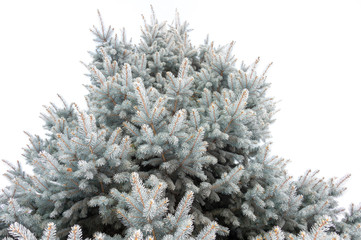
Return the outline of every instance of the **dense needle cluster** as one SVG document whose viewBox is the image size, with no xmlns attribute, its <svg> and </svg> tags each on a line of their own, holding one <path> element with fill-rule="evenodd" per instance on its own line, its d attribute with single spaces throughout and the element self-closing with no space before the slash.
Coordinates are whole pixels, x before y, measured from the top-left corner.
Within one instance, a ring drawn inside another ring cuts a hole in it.
<svg viewBox="0 0 361 240">
<path fill-rule="evenodd" d="M 271 64 L 259 74 L 258 69 L 259 58 L 249 66 L 243 63 L 237 69 L 236 59 L 232 52 L 235 42 L 222 46 L 217 46 L 207 38 L 202 45 L 195 47 L 190 43 L 188 22 L 180 22 L 178 12 L 171 25 L 158 21 L 152 8 L 150 23 L 144 19 L 140 43 L 133 44 L 127 39 L 124 29 L 118 36 L 110 26 L 106 27 L 100 15 L 100 26 L 91 28 L 97 46 L 91 54 L 93 61 L 85 65 L 89 71 L 90 84 L 85 86 L 89 91 L 86 97 L 88 109 L 82 110 L 75 104 L 68 104 L 61 96 L 62 106 L 51 104 L 42 115 L 49 135 L 44 139 L 29 133 L 29 144 L 24 151 L 24 157 L 27 163 L 33 165 L 34 175 L 25 173 L 20 164 L 16 165 L 6 162 L 11 167 L 5 174 L 12 183 L 0 194 L 0 236 L 27 240 L 64 238 L 79 240 L 83 237 L 96 239 L 199 240 L 224 239 L 330 239 L 360 239 L 361 208 L 353 205 L 340 221 L 337 216 L 344 210 L 338 207 L 337 199 L 345 189 L 344 182 L 349 176 L 339 179 L 333 178 L 329 180 L 318 177 L 318 171 L 308 171 L 297 180 L 288 175 L 286 169 L 287 161 L 271 154 L 269 127 L 276 111 L 275 101 L 267 95 L 268 83 L 267 72 Z"/>
</svg>

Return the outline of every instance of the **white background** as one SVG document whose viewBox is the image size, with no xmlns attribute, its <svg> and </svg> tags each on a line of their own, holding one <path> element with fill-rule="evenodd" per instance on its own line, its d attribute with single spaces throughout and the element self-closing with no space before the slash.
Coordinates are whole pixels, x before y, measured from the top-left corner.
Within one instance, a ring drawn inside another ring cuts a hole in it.
<svg viewBox="0 0 361 240">
<path fill-rule="evenodd" d="M 97 8 L 101 10 L 105 23 L 114 26 L 117 33 L 121 27 L 125 27 L 129 36 L 133 37 L 133 42 L 138 43 L 142 21 L 141 14 L 149 18 L 150 12 L 149 4 L 152 3 L 159 19 L 171 22 L 177 7 L 182 20 L 187 19 L 194 30 L 191 34 L 193 44 L 201 44 L 208 32 L 216 44 L 226 44 L 235 39 L 236 43 L 234 51 L 238 59 L 237 66 L 244 60 L 249 64 L 259 56 L 261 57 L 261 71 L 270 61 L 275 62 L 270 70 L 268 80 L 273 83 L 269 94 L 282 101 L 277 104 L 280 112 L 275 115 L 277 120 L 271 127 L 273 138 L 273 153 L 292 160 L 288 168 L 292 175 L 298 176 L 310 168 L 321 170 L 320 176 L 330 177 L 334 176 L 341 177 L 348 173 L 353 174 L 347 184 L 348 189 L 341 199 L 341 205 L 347 207 L 350 202 L 361 203 L 360 185 L 361 181 L 361 140 L 361 107 L 361 34 L 361 1 L 267 1 L 172 1 L 168 0 L 156 1 L 63 1 L 0 1 L 0 82 L 0 159 L 24 161 L 21 148 L 29 144 L 24 130 L 44 136 L 43 123 L 38 114 L 43 111 L 42 105 L 46 105 L 51 101 L 60 104 L 56 94 L 61 94 L 69 102 L 75 102 L 85 108 L 84 95 L 88 92 L 82 85 L 90 82 L 84 74 L 88 72 L 78 61 L 90 62 L 87 50 L 93 50 L 95 45 L 89 29 L 93 24 L 97 24 Z M 0 187 L 6 186 L 6 178 L 0 177 Z M 4 173 L 7 169 L 1 162 L 0 173 Z"/>
</svg>

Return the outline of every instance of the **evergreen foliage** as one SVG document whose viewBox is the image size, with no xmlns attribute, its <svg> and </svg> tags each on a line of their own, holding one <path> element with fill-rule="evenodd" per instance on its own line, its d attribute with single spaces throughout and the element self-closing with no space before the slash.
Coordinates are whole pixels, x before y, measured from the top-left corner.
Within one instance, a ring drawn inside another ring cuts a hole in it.
<svg viewBox="0 0 361 240">
<path fill-rule="evenodd" d="M 242 62 L 240 68 L 236 68 L 236 59 L 232 52 L 235 42 L 217 47 L 207 39 L 198 48 L 192 45 L 189 38 L 189 23 L 180 21 L 178 13 L 171 25 L 158 21 L 152 8 L 150 23 L 144 19 L 140 44 L 133 44 L 128 40 L 124 29 L 117 35 L 110 26 L 105 25 L 100 15 L 100 26 L 91 29 L 97 44 L 95 51 L 90 53 L 94 60 L 89 64 L 84 64 L 89 71 L 90 84 L 85 87 L 90 91 L 86 98 L 89 109 L 81 111 L 75 103 L 69 104 L 60 96 L 62 107 L 51 103 L 42 115 L 48 135 L 45 139 L 28 133 L 30 143 L 24 151 L 24 159 L 33 166 L 34 174 L 30 175 L 24 172 L 19 161 L 16 166 L 6 161 L 10 168 L 5 175 L 12 182 L 0 196 L 0 235 L 11 240 L 9 234 L 16 239 L 83 239 L 128 239 L 168 240 L 183 239 L 266 239 L 360 239 L 361 209 L 353 205 L 340 222 L 338 215 L 344 210 L 338 207 L 337 199 L 345 189 L 344 184 L 348 177 L 326 180 L 317 176 L 318 172 L 309 170 L 297 180 L 288 175 L 285 160 L 270 154 L 269 127 L 276 112 L 275 101 L 267 95 L 267 72 L 271 64 L 259 74 L 257 69 L 260 58 L 248 66 Z"/>
</svg>

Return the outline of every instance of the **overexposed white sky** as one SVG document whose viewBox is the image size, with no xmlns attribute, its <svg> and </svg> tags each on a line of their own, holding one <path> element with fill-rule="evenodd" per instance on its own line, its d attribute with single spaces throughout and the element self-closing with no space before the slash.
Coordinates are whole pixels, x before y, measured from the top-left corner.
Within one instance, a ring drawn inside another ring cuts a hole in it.
<svg viewBox="0 0 361 240">
<path fill-rule="evenodd" d="M 272 152 L 292 161 L 289 165 L 289 172 L 297 177 L 308 169 L 321 169 L 320 176 L 331 177 L 341 177 L 349 173 L 353 174 L 347 185 L 348 189 L 341 199 L 341 205 L 347 207 L 350 202 L 361 203 L 360 185 L 361 181 L 361 107 L 361 1 L 356 0 L 332 1 L 288 1 L 245 1 L 163 0 L 151 1 L 141 0 L 67 1 L 25 1 L 1 1 L 0 6 L 0 82 L 0 158 L 14 162 L 24 160 L 21 155 L 28 141 L 23 130 L 44 136 L 43 123 L 39 115 L 50 101 L 60 104 L 56 93 L 62 94 L 68 102 L 75 102 L 80 106 L 85 107 L 84 96 L 87 92 L 83 85 L 90 82 L 84 74 L 88 72 L 78 61 L 90 62 L 90 58 L 87 52 L 95 47 L 89 28 L 98 22 L 96 9 L 100 9 L 106 24 L 111 24 L 118 33 L 121 27 L 126 27 L 128 36 L 133 38 L 133 42 L 138 43 L 142 21 L 141 14 L 149 18 L 150 12 L 149 4 L 153 5 L 158 19 L 172 22 L 176 7 L 180 13 L 181 20 L 187 19 L 194 31 L 190 34 L 194 45 L 202 44 L 208 32 L 217 45 L 237 41 L 234 50 L 239 66 L 242 60 L 250 65 L 259 55 L 264 68 L 269 62 L 275 62 L 268 73 L 268 79 L 272 84 L 270 94 L 279 100 L 276 121 L 271 128 L 273 139 Z M 6 186 L 6 179 L 0 176 L 0 187 Z M 0 174 L 4 173 L 7 168 L 0 162 Z"/>
</svg>

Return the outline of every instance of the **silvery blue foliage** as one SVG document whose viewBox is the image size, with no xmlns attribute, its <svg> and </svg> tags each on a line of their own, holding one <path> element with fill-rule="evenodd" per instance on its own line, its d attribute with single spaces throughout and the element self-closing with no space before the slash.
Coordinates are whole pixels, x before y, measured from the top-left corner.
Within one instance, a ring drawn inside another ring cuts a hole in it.
<svg viewBox="0 0 361 240">
<path fill-rule="evenodd" d="M 328 232 L 333 226 L 332 222 L 330 217 L 325 215 L 320 218 L 312 227 L 309 231 L 301 231 L 297 236 L 293 234 L 287 234 L 280 229 L 279 227 L 275 227 L 270 231 L 266 233 L 262 236 L 257 236 L 251 240 L 275 240 L 273 239 L 282 240 L 288 239 L 293 240 L 302 240 L 306 239 L 321 240 L 321 239 L 328 240 L 349 240 L 350 236 L 346 234 L 339 235 L 334 232 Z"/>
<path fill-rule="evenodd" d="M 116 200 L 117 204 L 115 211 L 118 216 L 127 228 L 128 227 L 125 238 L 118 235 L 111 237 L 99 232 L 94 233 L 93 237 L 96 239 L 143 239 L 143 235 L 145 239 L 182 240 L 215 240 L 217 231 L 221 235 L 226 235 L 228 230 L 219 226 L 215 221 L 206 226 L 196 237 L 192 237 L 193 225 L 193 216 L 189 214 L 193 200 L 193 192 L 187 192 L 178 205 L 174 214 L 167 213 L 168 209 L 168 199 L 164 197 L 164 192 L 166 188 L 166 184 L 153 175 L 148 179 L 147 184 L 152 188 L 146 188 L 136 172 L 131 174 L 130 181 L 132 185 L 132 190 L 130 194 L 124 193 L 120 193 L 116 188 L 110 191 L 111 197 Z M 17 222 L 10 225 L 9 230 L 10 235 L 16 239 L 27 240 L 36 240 L 35 235 L 29 230 Z M 55 223 L 49 222 L 43 233 L 41 240 L 58 240 Z M 71 229 L 68 236 L 68 240 L 82 240 L 82 231 L 79 225 L 74 225 Z M 106 202 L 107 198 L 94 200 L 98 202 Z"/>
<path fill-rule="evenodd" d="M 314 224 L 310 231 L 301 231 L 297 236 L 292 234 L 287 235 L 277 226 L 270 231 L 264 234 L 250 239 L 253 240 L 283 240 L 287 239 L 292 240 L 303 240 L 307 239 L 320 240 L 349 240 L 350 236 L 346 234 L 341 235 L 341 236 L 333 232 L 328 232 L 333 225 L 329 217 L 324 215 L 321 219 Z M 169 234 L 160 239 L 163 240 L 211 240 L 215 239 L 215 233 L 218 229 L 218 225 L 214 222 L 206 227 L 195 237 L 188 236 L 192 230 L 190 221 L 184 230 L 178 231 L 171 235 Z M 93 240 L 154 240 L 157 238 L 149 235 L 145 237 L 141 230 L 135 230 L 127 237 L 123 238 L 118 235 L 111 237 L 99 232 L 93 234 Z M 27 229 L 19 223 L 14 223 L 9 228 L 9 233 L 14 238 L 8 237 L 3 240 L 11 240 L 15 239 L 20 240 L 36 240 L 37 238 Z M 49 223 L 43 232 L 41 240 L 59 240 L 56 236 L 56 227 L 53 223 Z M 74 224 L 68 236 L 68 240 L 82 240 L 82 231 L 80 226 Z M 86 240 L 91 240 L 91 238 L 86 238 Z"/>
<path fill-rule="evenodd" d="M 168 213 L 168 199 L 164 197 L 165 195 L 166 184 L 153 175 L 150 176 L 146 183 L 150 188 L 145 187 L 143 183 L 139 178 L 138 173 L 132 173 L 131 176 L 132 191 L 129 193 L 121 193 L 116 189 L 112 189 L 110 193 L 113 198 L 117 200 L 116 212 L 119 219 L 128 227 L 127 232 L 133 234 L 140 234 L 149 238 L 158 239 L 190 239 L 193 229 L 193 216 L 189 214 L 194 197 L 194 193 L 190 191 L 186 192 L 185 196 L 182 198 L 173 214 Z M 226 235 L 228 230 L 219 226 L 216 222 L 212 222 L 199 233 L 196 239 L 214 239 L 217 232 L 221 235 Z"/>
<path fill-rule="evenodd" d="M 343 220 L 338 220 L 339 214 L 344 210 L 338 207 L 337 199 L 345 189 L 344 184 L 348 177 L 326 180 L 317 176 L 318 171 L 309 171 L 296 181 L 286 172 L 287 161 L 270 153 L 270 139 L 269 128 L 277 111 L 274 99 L 266 94 L 270 84 L 266 79 L 271 63 L 262 71 L 258 71 L 259 57 L 249 66 L 242 62 L 238 68 L 232 51 L 235 46 L 234 41 L 224 46 L 217 46 L 207 38 L 203 44 L 197 47 L 191 44 L 189 24 L 181 21 L 178 12 L 172 24 L 158 21 L 152 8 L 150 21 L 144 19 L 140 44 L 134 44 L 127 37 L 124 28 L 118 36 L 111 26 L 106 26 L 100 15 L 100 26 L 90 29 L 95 36 L 96 48 L 90 53 L 93 61 L 86 65 L 90 82 L 86 87 L 89 91 L 86 97 L 88 109 L 79 109 L 75 103 L 68 104 L 60 95 L 61 106 L 51 103 L 41 116 L 45 123 L 44 128 L 48 131 L 45 139 L 28 132 L 29 144 L 24 150 L 24 159 L 33 166 L 33 174 L 25 174 L 20 163 L 15 166 L 8 162 L 10 169 L 5 174 L 11 183 L 0 196 L 0 236 L 6 236 L 9 225 L 13 237 L 34 239 L 43 235 L 52 239 L 65 238 L 81 239 L 82 235 L 96 239 L 214 239 L 216 235 L 220 239 L 248 239 L 262 236 L 267 239 L 316 239 L 346 237 L 353 240 L 360 238 L 360 208 L 353 207 L 344 216 Z M 55 224 L 58 230 L 55 234 Z"/>
</svg>

